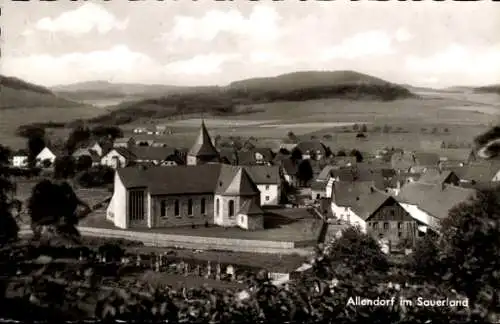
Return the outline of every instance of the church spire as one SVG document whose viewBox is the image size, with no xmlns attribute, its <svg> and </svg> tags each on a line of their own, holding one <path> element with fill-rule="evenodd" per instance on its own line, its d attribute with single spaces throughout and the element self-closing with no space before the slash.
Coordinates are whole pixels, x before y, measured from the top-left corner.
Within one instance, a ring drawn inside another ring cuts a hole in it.
<svg viewBox="0 0 500 324">
<path fill-rule="evenodd" d="M 190 150 L 188 154 L 195 157 L 208 158 L 213 158 L 218 156 L 219 154 L 214 146 L 205 124 L 204 120 L 202 119 L 200 130 L 197 138 L 194 144 Z"/>
</svg>

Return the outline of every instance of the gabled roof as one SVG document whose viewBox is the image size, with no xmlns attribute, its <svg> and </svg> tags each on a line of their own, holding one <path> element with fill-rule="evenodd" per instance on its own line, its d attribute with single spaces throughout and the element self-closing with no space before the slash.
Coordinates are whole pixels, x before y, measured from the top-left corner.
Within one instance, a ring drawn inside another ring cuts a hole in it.
<svg viewBox="0 0 500 324">
<path fill-rule="evenodd" d="M 204 121 L 203 120 L 200 129 L 199 134 L 194 144 L 189 151 L 189 155 L 194 156 L 210 157 L 214 156 L 218 156 L 219 154 L 214 146 L 210 136 L 206 128 Z"/>
<path fill-rule="evenodd" d="M 132 160 L 135 159 L 135 156 L 133 152 L 127 148 L 121 147 L 116 147 L 109 151 L 106 155 L 112 152 L 113 151 L 115 151 L 126 159 L 128 160 Z"/>
<path fill-rule="evenodd" d="M 257 195 L 261 193 L 247 172 L 243 167 L 225 166 L 222 167 L 216 192 L 216 194 L 225 195 Z"/>
<path fill-rule="evenodd" d="M 144 146 L 140 146 L 132 149 L 131 150 L 136 160 L 162 161 L 164 161 L 169 155 L 175 154 L 176 150 L 175 148 L 167 147 L 156 147 Z"/>
<path fill-rule="evenodd" d="M 312 153 L 316 153 L 319 151 L 320 154 L 325 155 L 327 150 L 325 145 L 319 141 L 304 141 L 297 144 L 294 149 L 298 149 L 303 153 L 301 154 Z"/>
<path fill-rule="evenodd" d="M 151 195 L 191 194 L 210 193 L 214 192 L 221 169 L 221 165 L 217 164 L 203 164 L 205 165 L 187 166 L 170 166 L 166 167 L 158 166 L 150 167 L 143 169 L 136 167 L 129 167 L 118 169 L 117 173 L 126 188 L 136 188 L 140 187 L 149 189 Z"/>
<path fill-rule="evenodd" d="M 57 157 L 64 156 L 65 154 L 64 150 L 58 148 L 53 146 L 47 146 L 43 148 L 38 154 L 40 154 L 43 150 L 47 149 L 53 154 Z"/>
<path fill-rule="evenodd" d="M 446 168 L 446 169 L 454 172 L 460 179 L 470 181 L 483 182 L 487 182 L 491 181 L 496 174 L 500 169 L 500 165 L 498 163 L 486 162 L 479 163 L 473 163 L 466 165 L 462 167 L 458 167 Z"/>
<path fill-rule="evenodd" d="M 280 181 L 279 166 L 274 166 L 256 165 L 254 166 L 244 166 L 244 168 L 248 173 L 255 184 L 279 184 Z"/>
<path fill-rule="evenodd" d="M 438 218 L 442 219 L 447 217 L 450 210 L 451 209 L 460 203 L 466 201 L 471 197 L 475 197 L 476 191 L 472 189 L 464 188 L 446 184 L 439 185 L 417 182 L 413 182 L 407 184 L 402 187 L 400 192 L 396 198 L 398 201 L 418 206 L 422 210 Z"/>
<path fill-rule="evenodd" d="M 253 215 L 260 215 L 264 214 L 264 212 L 260 206 L 253 200 L 255 199 L 247 199 L 242 205 L 239 211 L 239 213 L 250 216 Z"/>
<path fill-rule="evenodd" d="M 326 165 L 321 171 L 316 178 L 317 181 L 327 181 L 330 179 L 331 175 L 331 171 L 337 167 L 330 165 Z"/>
<path fill-rule="evenodd" d="M 442 171 L 438 169 L 428 169 L 427 171 L 422 174 L 418 181 L 423 183 L 436 184 L 442 184 L 447 182 L 451 177 L 456 176 L 454 172 L 453 171 L 445 170 Z"/>
<path fill-rule="evenodd" d="M 332 195 L 332 200 L 337 206 L 346 207 L 350 207 L 358 216 L 364 220 L 366 220 L 371 216 L 388 200 L 393 198 L 389 195 L 380 191 L 373 187 L 371 182 L 356 182 L 352 183 L 340 182 L 336 182 L 334 185 L 334 195 Z"/>
</svg>

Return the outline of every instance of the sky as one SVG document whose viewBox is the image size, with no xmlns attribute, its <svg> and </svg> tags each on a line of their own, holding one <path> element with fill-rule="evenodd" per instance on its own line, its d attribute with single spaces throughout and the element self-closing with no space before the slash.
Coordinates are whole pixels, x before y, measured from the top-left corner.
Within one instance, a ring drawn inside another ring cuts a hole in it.
<svg viewBox="0 0 500 324">
<path fill-rule="evenodd" d="M 319 70 L 354 70 L 394 82 L 420 86 L 441 87 L 500 83 L 500 6 L 492 1 L 472 2 L 387 2 L 338 0 L 334 1 L 300 1 L 294 0 L 249 2 L 245 0 L 223 1 L 206 0 L 124 1 L 40 1 L 18 2 L 3 0 L 2 19 L 0 73 L 42 85 L 49 86 L 99 80 L 112 82 L 184 85 L 223 85 L 246 78 L 272 76 L 296 71 Z"/>
</svg>

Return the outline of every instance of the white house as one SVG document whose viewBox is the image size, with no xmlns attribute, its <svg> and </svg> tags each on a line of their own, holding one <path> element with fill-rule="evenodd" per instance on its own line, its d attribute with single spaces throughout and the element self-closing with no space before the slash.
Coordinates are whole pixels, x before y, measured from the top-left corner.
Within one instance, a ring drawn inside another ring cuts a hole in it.
<svg viewBox="0 0 500 324">
<path fill-rule="evenodd" d="M 116 169 L 117 168 L 125 167 L 133 158 L 133 154 L 128 149 L 121 147 L 115 147 L 101 158 L 101 165 L 105 165 Z"/>
<path fill-rule="evenodd" d="M 28 165 L 28 154 L 24 152 L 20 151 L 19 151 L 12 156 L 12 165 L 15 167 L 21 168 L 29 166 Z"/>
<path fill-rule="evenodd" d="M 280 204 L 280 200 L 282 189 L 281 179 L 278 166 L 254 165 L 250 166 L 243 166 L 249 174 L 253 181 L 257 186 L 260 192 L 260 200 L 262 206 L 270 205 L 271 206 Z"/>
<path fill-rule="evenodd" d="M 440 221 L 448 216 L 451 209 L 460 203 L 465 202 L 470 198 L 474 197 L 477 192 L 473 189 L 465 188 L 446 183 L 438 183 L 436 184 L 417 181 L 405 184 L 401 189 L 399 193 L 396 197 L 402 207 L 414 218 L 420 221 L 423 225 L 435 230 L 439 230 Z"/>
<path fill-rule="evenodd" d="M 36 156 L 36 160 L 40 163 L 42 163 L 44 161 L 50 161 L 51 165 L 54 164 L 55 159 L 56 159 L 58 154 L 59 154 L 56 150 L 46 147 Z"/>
</svg>

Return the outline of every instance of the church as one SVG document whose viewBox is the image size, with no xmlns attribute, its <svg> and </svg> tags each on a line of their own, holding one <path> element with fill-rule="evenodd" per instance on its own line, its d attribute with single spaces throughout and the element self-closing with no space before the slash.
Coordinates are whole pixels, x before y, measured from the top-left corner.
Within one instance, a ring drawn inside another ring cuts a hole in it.
<svg viewBox="0 0 500 324">
<path fill-rule="evenodd" d="M 129 167 L 116 170 L 114 184 L 114 192 L 106 213 L 106 219 L 112 222 L 116 227 L 124 229 L 133 228 L 163 228 L 185 226 L 215 225 L 225 227 L 237 227 L 247 230 L 258 230 L 264 228 L 264 212 L 261 207 L 261 192 L 245 167 L 228 165 L 220 163 L 220 156 L 212 141 L 203 121 L 199 134 L 187 157 L 187 165 L 163 167 L 159 166 L 145 167 Z"/>
</svg>

